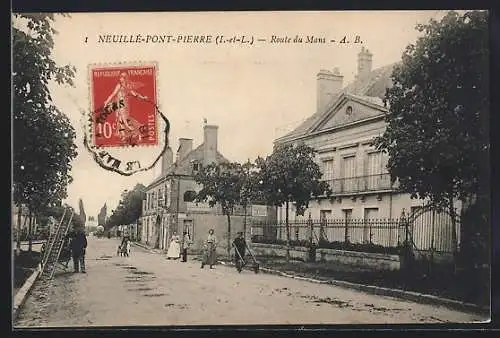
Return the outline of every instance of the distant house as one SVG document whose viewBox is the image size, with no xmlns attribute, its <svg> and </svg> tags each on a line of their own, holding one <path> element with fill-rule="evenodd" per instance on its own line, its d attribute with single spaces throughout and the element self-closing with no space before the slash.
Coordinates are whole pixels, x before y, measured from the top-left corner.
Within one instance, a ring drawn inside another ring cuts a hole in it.
<svg viewBox="0 0 500 338">
<path fill-rule="evenodd" d="M 362 48 L 358 55 L 358 72 L 353 82 L 344 87 L 343 76 L 337 68 L 332 71 L 322 70 L 317 74 L 317 111 L 295 129 L 282 137 L 275 140 L 275 144 L 304 143 L 314 148 L 317 152 L 316 160 L 323 173 L 323 180 L 328 183 L 333 192 L 332 197 L 318 196 L 312 201 L 303 217 L 295 215 L 293 205 L 290 210 L 290 218 L 300 220 L 309 218 L 322 220 L 335 219 L 347 223 L 351 220 L 357 220 L 361 228 L 351 231 L 326 234 L 329 239 L 340 240 L 348 238 L 351 243 L 372 243 L 387 246 L 396 246 L 398 239 L 397 229 L 392 232 L 384 232 L 368 229 L 370 223 L 362 220 L 391 219 L 400 217 L 404 211 L 407 216 L 423 207 L 425 201 L 410 198 L 410 194 L 402 193 L 398 190 L 398 181 L 392 183 L 387 168 L 388 159 L 387 155 L 375 149 L 370 143 L 376 137 L 383 134 L 386 127 L 385 116 L 389 109 L 382 102 L 388 87 L 392 86 L 391 75 L 396 63 L 372 70 L 372 55 L 369 50 Z M 423 249 L 428 249 L 432 246 L 437 250 L 449 250 L 452 245 L 452 230 L 449 222 L 437 222 L 438 216 L 432 216 L 432 224 L 428 223 L 421 225 L 420 236 L 414 236 L 418 246 Z M 285 212 L 284 208 L 278 208 L 278 219 L 283 220 Z"/>
</svg>

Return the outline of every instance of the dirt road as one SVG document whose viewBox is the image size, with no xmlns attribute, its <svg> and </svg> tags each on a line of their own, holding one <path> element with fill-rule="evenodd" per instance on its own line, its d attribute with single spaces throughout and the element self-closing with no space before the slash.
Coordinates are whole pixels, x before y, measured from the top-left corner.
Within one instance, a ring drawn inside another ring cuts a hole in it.
<svg viewBox="0 0 500 338">
<path fill-rule="evenodd" d="M 116 257 L 117 239 L 97 239 L 90 237 L 87 252 L 87 274 L 69 272 L 58 274 L 46 295 L 37 284 L 14 324 L 14 327 L 152 325 L 298 324 L 425 323 L 455 322 L 460 323 L 485 320 L 476 315 L 450 310 L 446 308 L 428 305 L 368 294 L 329 285 L 318 284 L 262 273 L 256 274 L 250 271 L 244 271 L 240 274 L 232 267 L 219 265 L 214 269 L 200 269 L 199 262 L 191 260 L 186 263 L 166 260 L 164 256 L 133 246 L 131 257 Z"/>
</svg>

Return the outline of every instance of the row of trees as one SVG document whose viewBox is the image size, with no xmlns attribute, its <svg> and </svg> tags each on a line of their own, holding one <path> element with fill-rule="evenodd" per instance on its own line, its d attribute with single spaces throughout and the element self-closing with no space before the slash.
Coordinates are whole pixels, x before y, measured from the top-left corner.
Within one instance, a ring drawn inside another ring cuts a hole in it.
<svg viewBox="0 0 500 338">
<path fill-rule="evenodd" d="M 243 165 L 235 162 L 216 164 L 211 164 L 202 168 L 195 176 L 195 181 L 203 186 L 195 197 L 195 201 L 207 201 L 211 207 L 220 204 L 223 213 L 227 218 L 228 229 L 227 243 L 228 257 L 230 254 L 231 242 L 231 216 L 236 205 L 240 205 L 246 208 L 248 204 L 258 202 L 280 207 L 286 206 L 287 260 L 289 260 L 290 229 L 288 223 L 288 216 L 289 204 L 293 202 L 297 215 L 303 215 L 308 206 L 310 200 L 313 196 L 330 195 L 330 190 L 326 182 L 320 181 L 322 174 L 318 165 L 314 160 L 315 154 L 313 149 L 303 144 L 277 145 L 272 154 L 264 158 L 258 158 L 253 164 L 249 161 Z"/>
<path fill-rule="evenodd" d="M 12 81 L 13 101 L 13 201 L 19 208 L 24 207 L 28 209 L 27 220 L 30 234 L 35 219 L 45 222 L 52 208 L 61 205 L 63 199 L 67 197 L 67 186 L 73 181 L 70 173 L 72 160 L 76 157 L 75 132 L 67 116 L 56 107 L 52 99 L 48 85 L 52 82 L 62 85 L 73 86 L 73 79 L 76 69 L 68 65 L 58 66 L 51 56 L 54 45 L 53 35 L 57 33 L 53 28 L 54 14 L 22 14 L 16 13 L 13 17 L 12 37 L 13 67 Z M 22 212 L 18 212 L 17 223 L 20 228 Z"/>
<path fill-rule="evenodd" d="M 134 223 L 138 220 L 141 215 L 142 211 L 142 203 L 145 198 L 145 192 L 146 188 L 143 184 L 138 184 L 131 190 L 124 190 L 121 195 L 121 198 L 117 207 L 112 211 L 111 215 L 104 225 L 105 229 L 108 230 L 115 226 L 130 224 Z"/>
</svg>

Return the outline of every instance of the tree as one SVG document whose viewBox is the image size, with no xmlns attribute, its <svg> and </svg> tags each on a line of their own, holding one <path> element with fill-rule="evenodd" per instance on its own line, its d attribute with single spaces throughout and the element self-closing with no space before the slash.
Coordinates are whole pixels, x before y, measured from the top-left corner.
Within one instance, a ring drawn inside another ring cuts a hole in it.
<svg viewBox="0 0 500 338">
<path fill-rule="evenodd" d="M 402 64 L 394 69 L 392 76 L 393 86 L 387 90 L 385 101 L 390 110 L 386 117 L 387 127 L 383 135 L 375 140 L 375 146 L 389 154 L 388 168 L 393 180 L 398 179 L 402 190 L 410 194 L 414 198 L 428 198 L 435 207 L 448 210 L 455 220 L 454 200 L 466 202 L 472 198 L 487 199 L 489 194 L 489 56 L 488 13 L 483 11 L 471 11 L 461 15 L 451 11 L 440 22 L 433 20 L 424 25 L 417 25 L 416 29 L 425 34 L 414 43 L 408 46 L 402 56 Z"/>
<path fill-rule="evenodd" d="M 30 218 L 38 215 L 47 207 L 60 204 L 67 195 L 67 186 L 72 180 L 70 174 L 71 162 L 77 155 L 74 140 L 76 134 L 68 118 L 54 104 L 48 88 L 49 82 L 54 81 L 58 84 L 72 86 L 75 68 L 67 65 L 61 67 L 56 64 L 51 55 L 54 44 L 53 35 L 57 33 L 52 26 L 54 14 L 22 14 L 16 13 L 13 17 L 13 119 L 13 169 L 14 201 L 17 206 L 26 205 L 30 211 Z"/>
<path fill-rule="evenodd" d="M 246 239 L 247 229 L 247 214 L 248 206 L 256 202 L 265 203 L 265 197 L 260 187 L 259 181 L 260 179 L 256 163 L 251 163 L 249 159 L 247 162 L 242 165 L 243 181 L 240 194 L 240 203 L 244 208 L 245 212 L 244 227 L 243 232 Z"/>
<path fill-rule="evenodd" d="M 131 191 L 126 190 L 122 193 L 122 197 L 116 209 L 112 213 L 105 225 L 106 230 L 119 225 L 126 225 L 135 223 L 141 215 L 142 211 L 142 203 L 145 198 L 145 193 L 146 187 L 141 184 L 137 184 Z M 104 207 L 100 210 L 103 211 Z"/>
<path fill-rule="evenodd" d="M 100 210 L 98 216 L 98 226 L 104 226 L 106 222 L 107 210 L 107 205 L 106 202 Z"/>
<path fill-rule="evenodd" d="M 289 204 L 294 203 L 297 215 L 303 215 L 308 206 L 310 200 L 315 196 L 326 195 L 330 195 L 331 191 L 326 182 L 320 181 L 322 174 L 318 165 L 314 160 L 315 153 L 314 149 L 303 144 L 295 145 L 287 144 L 285 145 L 277 145 L 274 149 L 272 154 L 265 159 L 258 158 L 257 163 L 262 191 L 266 197 L 267 202 L 278 207 L 285 205 L 287 246 L 286 259 L 289 263 L 290 254 Z"/>
<path fill-rule="evenodd" d="M 229 163 L 224 162 L 220 164 L 211 164 L 202 168 L 195 176 L 195 181 L 202 185 L 202 189 L 198 192 L 195 200 L 200 202 L 203 201 L 208 201 L 210 207 L 214 207 L 217 203 L 221 206 L 222 212 L 227 218 L 227 251 L 228 257 L 230 257 L 231 243 L 231 216 L 235 206 L 241 203 L 242 193 L 244 182 L 245 173 L 243 167 L 237 162 Z"/>
<path fill-rule="evenodd" d="M 85 226 L 87 219 L 87 218 L 84 207 L 83 201 L 80 197 L 79 202 L 79 216 L 81 219 L 81 221 L 84 225 Z"/>
</svg>

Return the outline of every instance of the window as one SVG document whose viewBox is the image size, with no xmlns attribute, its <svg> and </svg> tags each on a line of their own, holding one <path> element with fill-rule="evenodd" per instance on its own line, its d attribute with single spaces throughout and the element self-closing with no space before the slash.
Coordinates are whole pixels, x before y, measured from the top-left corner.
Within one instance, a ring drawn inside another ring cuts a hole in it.
<svg viewBox="0 0 500 338">
<path fill-rule="evenodd" d="M 347 106 L 345 111 L 346 113 L 346 115 L 350 116 L 352 114 L 353 110 L 352 106 Z"/>
<path fill-rule="evenodd" d="M 323 160 L 323 174 L 322 178 L 325 180 L 332 180 L 333 178 L 333 163 L 334 165 L 333 159 L 329 159 L 327 160 Z"/>
<path fill-rule="evenodd" d="M 352 209 L 342 209 L 343 214 L 344 218 L 345 221 L 348 222 L 352 219 Z"/>
<path fill-rule="evenodd" d="M 356 172 L 356 159 L 355 155 L 350 155 L 352 156 L 347 156 L 343 158 L 342 167 L 343 180 L 342 189 L 343 192 L 351 192 L 356 190 L 356 178 L 355 180 Z"/>
<path fill-rule="evenodd" d="M 373 226 L 374 222 L 378 217 L 379 209 L 377 208 L 365 208 L 364 211 L 364 218 L 363 237 L 362 239 L 364 243 L 373 243 L 374 239 L 377 243 L 378 237 L 374 238 L 375 233 L 377 236 L 380 232 L 376 227 L 374 228 Z"/>
<path fill-rule="evenodd" d="M 162 187 L 160 187 L 158 191 L 158 205 L 161 207 L 163 207 L 164 203 L 164 196 Z"/>
<path fill-rule="evenodd" d="M 348 178 L 355 177 L 356 173 L 356 167 L 355 162 L 356 158 L 355 155 L 350 155 L 352 156 L 347 156 L 343 158 L 343 176 L 344 178 Z"/>
<path fill-rule="evenodd" d="M 183 198 L 184 202 L 193 202 L 195 200 L 196 196 L 196 192 L 191 190 L 189 190 L 184 193 L 184 197 Z"/>
<path fill-rule="evenodd" d="M 193 160 L 192 162 L 191 160 L 191 164 L 193 173 L 196 173 L 201 170 L 202 166 L 197 160 Z"/>
<path fill-rule="evenodd" d="M 331 218 L 332 214 L 332 211 L 330 210 L 320 210 L 320 219 L 321 221 L 325 221 L 330 218 Z"/>
<path fill-rule="evenodd" d="M 367 160 L 365 168 L 366 182 L 366 188 L 369 190 L 375 190 L 381 188 L 382 162 L 382 156 L 381 152 L 372 152 L 368 153 Z"/>
<path fill-rule="evenodd" d="M 370 152 L 372 153 L 368 153 L 366 170 L 365 171 L 367 176 L 373 175 L 381 174 L 382 164 L 381 152 Z"/>
</svg>

